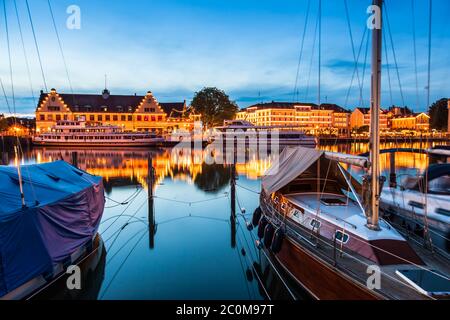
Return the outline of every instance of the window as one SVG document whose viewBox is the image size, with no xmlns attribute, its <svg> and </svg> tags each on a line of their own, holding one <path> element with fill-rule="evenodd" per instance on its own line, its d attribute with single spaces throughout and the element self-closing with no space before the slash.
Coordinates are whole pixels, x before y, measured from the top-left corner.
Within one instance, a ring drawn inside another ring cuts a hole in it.
<svg viewBox="0 0 450 320">
<path fill-rule="evenodd" d="M 341 243 L 346 244 L 349 240 L 349 236 L 341 231 L 339 229 L 337 232 L 336 230 L 335 237 L 336 241 L 340 242 Z"/>
<path fill-rule="evenodd" d="M 162 116 L 158 116 L 158 121 L 162 121 Z"/>
<path fill-rule="evenodd" d="M 424 209 L 425 207 L 425 205 L 421 203 L 414 201 L 409 201 L 409 203 L 408 204 L 413 207 L 420 209 Z"/>
<path fill-rule="evenodd" d="M 61 119 L 61 115 L 56 115 L 56 121 L 60 121 Z"/>
<path fill-rule="evenodd" d="M 433 180 L 429 182 L 429 190 L 431 193 L 446 194 L 450 194 L 450 173 L 449 175 L 445 175 Z"/>
<path fill-rule="evenodd" d="M 128 121 L 132 121 L 132 115 L 128 115 Z"/>
<path fill-rule="evenodd" d="M 142 121 L 142 116 L 138 115 L 137 117 L 137 121 Z"/>
<path fill-rule="evenodd" d="M 121 116 L 121 121 L 126 121 L 126 116 L 124 115 Z"/>
<path fill-rule="evenodd" d="M 66 113 L 63 117 L 65 121 L 66 120 L 67 121 L 68 120 L 68 116 Z"/>
<path fill-rule="evenodd" d="M 110 115 L 106 115 L 105 118 L 106 121 L 110 121 Z"/>
<path fill-rule="evenodd" d="M 118 121 L 118 116 L 116 115 L 113 116 L 113 121 Z"/>
<path fill-rule="evenodd" d="M 151 121 L 154 121 L 152 122 L 156 121 L 156 120 L 155 116 L 151 116 Z"/>
<path fill-rule="evenodd" d="M 439 209 L 436 209 L 436 213 L 449 217 L 450 217 L 450 210 L 445 209 L 441 208 L 437 208 Z"/>
<path fill-rule="evenodd" d="M 99 122 L 103 121 L 103 116 L 102 115 L 98 115 L 97 117 L 97 121 L 101 121 Z"/>
<path fill-rule="evenodd" d="M 49 114 L 47 117 L 48 122 L 49 121 L 53 121 L 53 115 Z"/>
<path fill-rule="evenodd" d="M 90 121 L 95 121 L 95 116 L 94 115 L 90 115 Z"/>
<path fill-rule="evenodd" d="M 318 229 L 320 227 L 321 223 L 321 222 L 315 219 L 312 219 L 310 223 L 310 224 L 313 229 Z"/>
<path fill-rule="evenodd" d="M 45 121 L 45 115 L 41 114 L 40 117 L 40 121 Z"/>
<path fill-rule="evenodd" d="M 48 110 L 51 111 L 60 111 L 60 107 L 58 106 L 48 106 Z"/>
</svg>

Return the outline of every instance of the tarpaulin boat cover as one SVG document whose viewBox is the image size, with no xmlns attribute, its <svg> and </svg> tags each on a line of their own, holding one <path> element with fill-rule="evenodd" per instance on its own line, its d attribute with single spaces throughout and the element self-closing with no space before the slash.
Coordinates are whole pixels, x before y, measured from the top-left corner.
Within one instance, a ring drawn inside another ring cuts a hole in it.
<svg viewBox="0 0 450 320">
<path fill-rule="evenodd" d="M 39 275 L 51 275 L 54 266 L 59 263 L 64 263 L 76 250 L 89 242 L 96 235 L 104 208 L 105 201 L 102 178 L 91 175 L 70 165 L 62 160 L 51 163 L 25 166 L 21 166 L 24 195 L 26 206 L 22 205 L 17 168 L 0 166 L 0 297 Z"/>
<path fill-rule="evenodd" d="M 262 189 L 268 194 L 278 191 L 287 185 L 300 175 L 318 160 L 324 153 L 323 151 L 301 147 L 286 147 L 283 151 L 262 179 Z"/>
</svg>

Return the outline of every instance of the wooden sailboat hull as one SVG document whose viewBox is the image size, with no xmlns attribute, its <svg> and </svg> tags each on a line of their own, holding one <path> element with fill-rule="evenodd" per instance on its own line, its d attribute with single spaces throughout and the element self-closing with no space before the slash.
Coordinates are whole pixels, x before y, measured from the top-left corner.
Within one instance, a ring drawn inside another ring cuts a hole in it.
<svg viewBox="0 0 450 320">
<path fill-rule="evenodd" d="M 320 300 L 379 300 L 383 298 L 366 287 L 361 285 L 342 273 L 311 253 L 289 237 L 285 237 L 280 253 L 273 255 L 287 273 L 304 289 L 315 299 Z"/>
</svg>

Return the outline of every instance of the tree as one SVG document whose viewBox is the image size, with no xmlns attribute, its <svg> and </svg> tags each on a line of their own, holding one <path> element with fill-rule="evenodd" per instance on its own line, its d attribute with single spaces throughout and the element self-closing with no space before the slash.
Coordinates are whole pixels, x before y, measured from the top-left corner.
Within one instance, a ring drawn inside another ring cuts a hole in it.
<svg viewBox="0 0 450 320">
<path fill-rule="evenodd" d="M 429 109 L 430 123 L 430 127 L 433 129 L 446 131 L 448 126 L 448 112 L 447 103 L 448 99 L 444 98 L 439 100 L 432 104 Z"/>
<path fill-rule="evenodd" d="M 238 110 L 238 107 L 235 102 L 229 100 L 229 96 L 225 94 L 225 92 L 214 87 L 207 87 L 196 93 L 191 103 L 191 107 L 193 107 L 196 112 L 201 114 L 203 123 L 208 128 L 219 125 L 223 125 L 223 121 L 233 119 L 233 118 Z"/>
</svg>

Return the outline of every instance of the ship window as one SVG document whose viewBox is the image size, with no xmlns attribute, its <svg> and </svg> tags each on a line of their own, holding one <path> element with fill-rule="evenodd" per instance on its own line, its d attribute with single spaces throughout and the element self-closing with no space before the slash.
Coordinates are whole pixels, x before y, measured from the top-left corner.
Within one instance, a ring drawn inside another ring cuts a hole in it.
<svg viewBox="0 0 450 320">
<path fill-rule="evenodd" d="M 281 209 L 284 211 L 286 209 L 287 205 L 286 203 L 282 203 L 281 205 Z"/>
<path fill-rule="evenodd" d="M 318 229 L 320 227 L 321 223 L 321 222 L 315 219 L 312 219 L 310 223 L 311 227 L 315 228 L 313 229 Z"/>
<path fill-rule="evenodd" d="M 438 208 L 437 210 L 436 208 L 436 213 L 450 217 L 450 210 L 447 210 L 442 208 Z"/>
<path fill-rule="evenodd" d="M 450 175 L 446 175 L 439 177 L 429 182 L 429 191 L 432 193 L 446 194 L 450 194 Z"/>
<path fill-rule="evenodd" d="M 279 198 L 277 197 L 275 197 L 273 201 L 276 205 L 277 204 L 279 203 Z"/>
<path fill-rule="evenodd" d="M 409 203 L 408 204 L 413 207 L 421 209 L 424 209 L 425 207 L 425 205 L 419 202 L 413 201 L 409 201 Z"/>
<path fill-rule="evenodd" d="M 335 239 L 339 242 L 345 244 L 349 241 L 349 236 L 341 231 L 339 230 L 337 231 L 336 231 L 335 235 Z"/>
<path fill-rule="evenodd" d="M 302 216 L 304 213 L 304 211 L 303 210 L 293 209 L 291 212 L 291 214 L 295 217 L 299 218 L 301 214 Z"/>
</svg>

